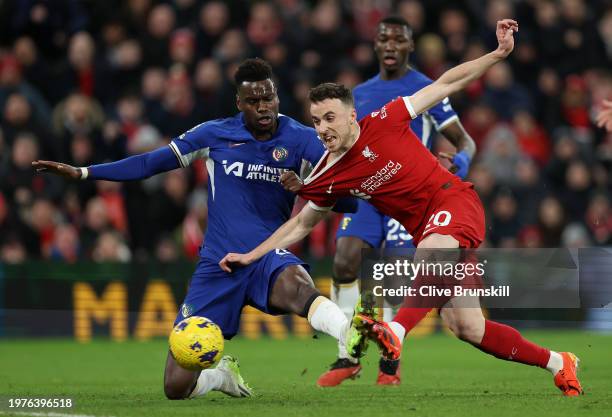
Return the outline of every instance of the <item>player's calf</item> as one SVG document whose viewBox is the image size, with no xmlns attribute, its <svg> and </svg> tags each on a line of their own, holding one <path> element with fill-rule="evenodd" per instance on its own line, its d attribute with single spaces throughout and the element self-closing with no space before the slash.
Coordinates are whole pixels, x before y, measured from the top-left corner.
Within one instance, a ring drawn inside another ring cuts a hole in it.
<svg viewBox="0 0 612 417">
<path fill-rule="evenodd" d="M 193 389 L 193 387 L 187 388 L 181 384 L 177 384 L 172 381 L 164 381 L 164 393 L 167 399 L 172 400 L 180 400 L 189 398 L 189 396 Z"/>
<path fill-rule="evenodd" d="M 291 313 L 306 317 L 312 301 L 317 298 L 320 294 L 316 288 L 312 279 L 306 270 L 301 265 L 289 265 L 280 273 L 270 293 L 268 304 L 275 309 L 287 313 Z"/>
<path fill-rule="evenodd" d="M 480 344 L 484 335 L 485 327 L 485 319 L 480 308 L 443 308 L 440 314 L 445 324 L 457 338 L 472 344 Z"/>
</svg>

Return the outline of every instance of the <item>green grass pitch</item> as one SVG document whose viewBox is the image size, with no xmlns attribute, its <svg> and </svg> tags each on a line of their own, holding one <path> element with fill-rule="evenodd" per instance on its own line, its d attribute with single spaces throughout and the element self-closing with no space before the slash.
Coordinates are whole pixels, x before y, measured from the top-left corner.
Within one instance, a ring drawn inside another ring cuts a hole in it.
<svg viewBox="0 0 612 417">
<path fill-rule="evenodd" d="M 587 394 L 580 398 L 564 398 L 553 384 L 551 375 L 543 370 L 495 359 L 445 334 L 409 339 L 405 345 L 402 368 L 403 382 L 399 388 L 374 386 L 377 360 L 375 346 L 370 347 L 361 378 L 331 389 L 322 389 L 315 386 L 316 378 L 334 358 L 336 343 L 329 337 L 281 340 L 262 339 L 258 341 L 239 339 L 226 343 L 226 351 L 239 357 L 244 377 L 256 391 L 256 398 L 236 399 L 216 393 L 195 400 L 169 401 L 163 398 L 162 377 L 166 348 L 166 341 L 114 343 L 102 340 L 87 344 L 64 340 L 0 340 L 0 416 L 12 415 L 7 408 L 7 399 L 11 397 L 73 397 L 77 406 L 69 410 L 31 410 L 42 416 L 58 413 L 97 416 L 203 416 L 244 417 L 275 416 L 317 417 L 330 416 L 356 417 L 403 416 L 485 416 L 489 417 L 516 416 L 612 416 L 612 336 L 574 331 L 528 331 L 525 335 L 540 344 L 559 350 L 571 350 L 581 358 L 581 379 Z M 19 416 L 29 415 L 27 410 L 20 410 Z"/>
</svg>

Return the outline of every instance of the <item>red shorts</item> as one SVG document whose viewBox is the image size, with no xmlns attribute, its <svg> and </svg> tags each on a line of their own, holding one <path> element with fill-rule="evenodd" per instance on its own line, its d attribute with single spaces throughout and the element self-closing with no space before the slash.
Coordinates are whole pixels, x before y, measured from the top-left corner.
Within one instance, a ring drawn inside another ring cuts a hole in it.
<svg viewBox="0 0 612 417">
<path fill-rule="evenodd" d="M 482 204 L 477 194 L 472 187 L 457 189 L 453 186 L 447 189 L 441 189 L 434 195 L 428 207 L 425 218 L 427 222 L 420 225 L 414 235 L 414 241 L 415 247 L 424 238 L 430 234 L 435 233 L 454 237 L 462 248 L 477 248 L 485 238 L 485 216 Z"/>
</svg>

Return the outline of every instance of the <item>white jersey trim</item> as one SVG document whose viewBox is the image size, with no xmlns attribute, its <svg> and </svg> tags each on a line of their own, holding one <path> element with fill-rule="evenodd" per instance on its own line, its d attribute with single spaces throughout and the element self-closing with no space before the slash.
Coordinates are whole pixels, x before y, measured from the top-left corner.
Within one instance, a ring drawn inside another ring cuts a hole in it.
<svg viewBox="0 0 612 417">
<path fill-rule="evenodd" d="M 327 212 L 331 210 L 333 208 L 331 207 L 325 207 L 319 206 L 315 203 L 313 201 L 309 200 L 307 203 L 309 207 L 316 211 L 323 212 Z"/>
<path fill-rule="evenodd" d="M 181 167 L 185 167 L 185 160 L 184 162 L 183 157 L 180 152 L 180 151 L 174 142 L 170 142 L 170 144 L 168 145 L 175 155 Z"/>
<path fill-rule="evenodd" d="M 407 109 L 411 117 L 411 119 L 415 119 L 418 115 L 415 111 L 410 101 L 410 98 L 407 96 L 403 96 L 402 98 Z"/>
<path fill-rule="evenodd" d="M 211 184 L 212 198 L 214 202 L 215 194 L 215 186 L 214 165 L 214 160 L 210 158 L 206 160 L 206 166 L 210 183 Z"/>
<path fill-rule="evenodd" d="M 422 119 L 422 130 L 420 139 L 423 144 L 424 145 L 429 148 L 428 144 L 429 144 L 433 135 L 432 126 L 435 126 L 435 121 L 431 115 L 427 111 L 421 115 Z"/>
<path fill-rule="evenodd" d="M 436 121 L 432 118 L 435 128 L 439 131 L 443 129 L 450 124 L 456 121 L 459 121 L 459 119 L 458 115 L 453 115 L 440 124 L 438 125 Z"/>
<path fill-rule="evenodd" d="M 361 129 L 358 123 L 357 126 L 359 130 L 358 135 L 355 141 L 345 152 L 340 155 L 335 159 L 326 165 L 319 171 L 317 173 L 317 170 L 320 166 L 327 159 L 329 152 L 326 148 L 325 152 L 316 165 L 309 176 L 304 180 L 304 186 L 310 183 L 319 177 L 328 170 L 334 165 L 347 153 L 356 145 L 361 136 Z M 315 176 L 311 174 L 316 173 Z"/>
<path fill-rule="evenodd" d="M 302 159 L 302 163 L 301 164 L 299 178 L 303 178 L 307 176 L 312 172 L 313 168 L 313 166 L 311 162 L 305 159 Z"/>
<path fill-rule="evenodd" d="M 182 167 L 186 167 L 190 165 L 194 160 L 199 159 L 207 158 L 209 154 L 210 148 L 208 147 L 199 149 L 193 152 L 183 155 L 181 154 L 180 150 L 173 140 L 168 146 L 170 147 L 177 157 L 181 166 Z"/>
</svg>

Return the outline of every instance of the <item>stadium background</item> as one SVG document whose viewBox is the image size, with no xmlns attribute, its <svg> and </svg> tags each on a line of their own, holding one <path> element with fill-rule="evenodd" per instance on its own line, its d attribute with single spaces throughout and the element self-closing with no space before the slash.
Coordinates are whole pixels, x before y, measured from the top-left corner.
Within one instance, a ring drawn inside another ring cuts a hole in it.
<svg viewBox="0 0 612 417">
<path fill-rule="evenodd" d="M 413 25 L 416 51 L 411 57 L 416 67 L 435 80 L 448 67 L 475 57 L 495 47 L 494 23 L 503 16 L 514 16 L 521 24 L 514 53 L 451 101 L 466 128 L 478 144 L 478 153 L 469 175 L 487 208 L 487 245 L 506 247 L 608 246 L 612 241 L 612 218 L 610 210 L 610 169 L 612 158 L 612 137 L 592 124 L 601 99 L 612 97 L 612 9 L 607 1 L 417 1 L 372 0 L 303 2 L 288 0 L 253 2 L 236 0 L 228 2 L 185 0 L 158 2 L 150 0 L 104 1 L 50 1 L 4 1 L 0 10 L 0 111 L 2 118 L 0 138 L 0 260 L 10 264 L 36 259 L 73 263 L 79 261 L 194 260 L 206 225 L 206 171 L 198 165 L 137 183 L 69 182 L 47 175 L 36 175 L 29 165 L 33 159 L 59 160 L 79 166 L 114 160 L 162 146 L 174 136 L 203 121 L 235 114 L 235 93 L 230 80 L 238 62 L 245 57 L 259 56 L 271 61 L 278 79 L 281 112 L 309 124 L 305 104 L 307 88 L 323 80 L 335 80 L 352 86 L 374 75 L 378 67 L 370 44 L 379 18 L 396 11 Z M 332 256 L 337 216 L 317 229 L 297 252 L 318 259 Z M 438 147 L 449 146 L 438 139 Z"/>
<path fill-rule="evenodd" d="M 29 163 L 36 159 L 58 160 L 80 166 L 122 158 L 163 146 L 170 138 L 203 121 L 235 114 L 232 74 L 240 60 L 257 55 L 270 61 L 278 78 L 281 112 L 309 124 L 306 103 L 307 89 L 321 81 L 334 80 L 352 86 L 376 74 L 377 66 L 371 43 L 378 19 L 394 12 L 411 22 L 415 41 L 414 65 L 433 79 L 452 66 L 495 48 L 494 25 L 498 18 L 513 17 L 521 23 L 514 54 L 450 101 L 479 148 L 469 175 L 487 208 L 487 247 L 556 247 L 609 246 L 612 242 L 611 187 L 612 135 L 593 126 L 602 99 L 612 97 L 612 3 L 608 0 L 428 1 L 354 0 L 332 1 L 68 0 L 0 1 L 0 381 L 0 403 L 6 393 L 75 396 L 82 412 L 109 415 L 201 415 L 201 402 L 168 403 L 161 399 L 161 372 L 166 349 L 164 340 L 186 288 L 206 226 L 206 172 L 200 164 L 135 183 L 73 182 L 34 173 Z M 369 359 L 365 378 L 340 391 L 313 391 L 315 378 L 333 358 L 334 345 L 329 337 L 317 341 L 303 318 L 265 316 L 247 308 L 243 317 L 242 336 L 229 346 L 242 360 L 244 373 L 264 397 L 258 402 L 234 402 L 216 397 L 206 403 L 208 415 L 327 415 L 370 415 L 375 359 Z M 538 397 L 541 392 L 553 393 L 548 381 L 535 380 L 532 370 L 495 364 L 444 334 L 410 341 L 405 382 L 399 391 L 386 391 L 379 416 L 424 410 L 453 415 L 532 415 L 556 415 L 556 399 Z M 605 415 L 612 405 L 609 384 L 610 337 L 587 332 L 587 328 L 611 329 L 610 309 L 493 311 L 488 314 L 524 328 L 563 327 L 563 331 L 530 330 L 528 336 L 544 344 L 576 350 L 585 359 L 590 398 L 564 409 L 571 415 Z M 338 216 L 332 216 L 294 251 L 311 262 L 317 285 L 327 294 Z M 432 316 L 414 333 L 431 335 L 440 325 Z M 248 340 L 266 334 L 285 341 Z M 438 137 L 438 149 L 450 146 Z"/>
<path fill-rule="evenodd" d="M 451 101 L 479 149 L 469 175 L 487 208 L 487 245 L 493 247 L 558 247 L 603 246 L 612 243 L 611 188 L 612 136 L 593 126 L 594 117 L 603 98 L 612 97 L 612 7 L 609 1 L 421 1 L 360 0 L 307 2 L 292 0 L 264 1 L 90 1 L 60 0 L 56 1 L 4 1 L 0 6 L 0 261 L 8 265 L 38 260 L 67 264 L 82 262 L 194 262 L 206 227 L 206 171 L 200 163 L 137 183 L 70 182 L 48 175 L 36 175 L 29 163 L 36 159 L 58 160 L 79 166 L 114 160 L 162 146 L 172 137 L 205 120 L 235 114 L 235 90 L 230 80 L 239 61 L 257 55 L 271 61 L 277 76 L 282 112 L 308 124 L 306 97 L 308 88 L 323 80 L 334 80 L 352 86 L 376 74 L 377 64 L 370 43 L 379 19 L 391 13 L 401 14 L 412 24 L 416 50 L 411 59 L 415 66 L 434 79 L 451 66 L 495 48 L 494 21 L 511 15 L 521 23 L 515 52 Z M 298 255 L 324 262 L 318 273 L 328 275 L 326 263 L 334 252 L 334 235 L 340 216 L 336 215 L 318 226 L 305 243 L 292 248 Z M 436 146 L 441 150 L 450 146 L 439 136 Z"/>
</svg>

